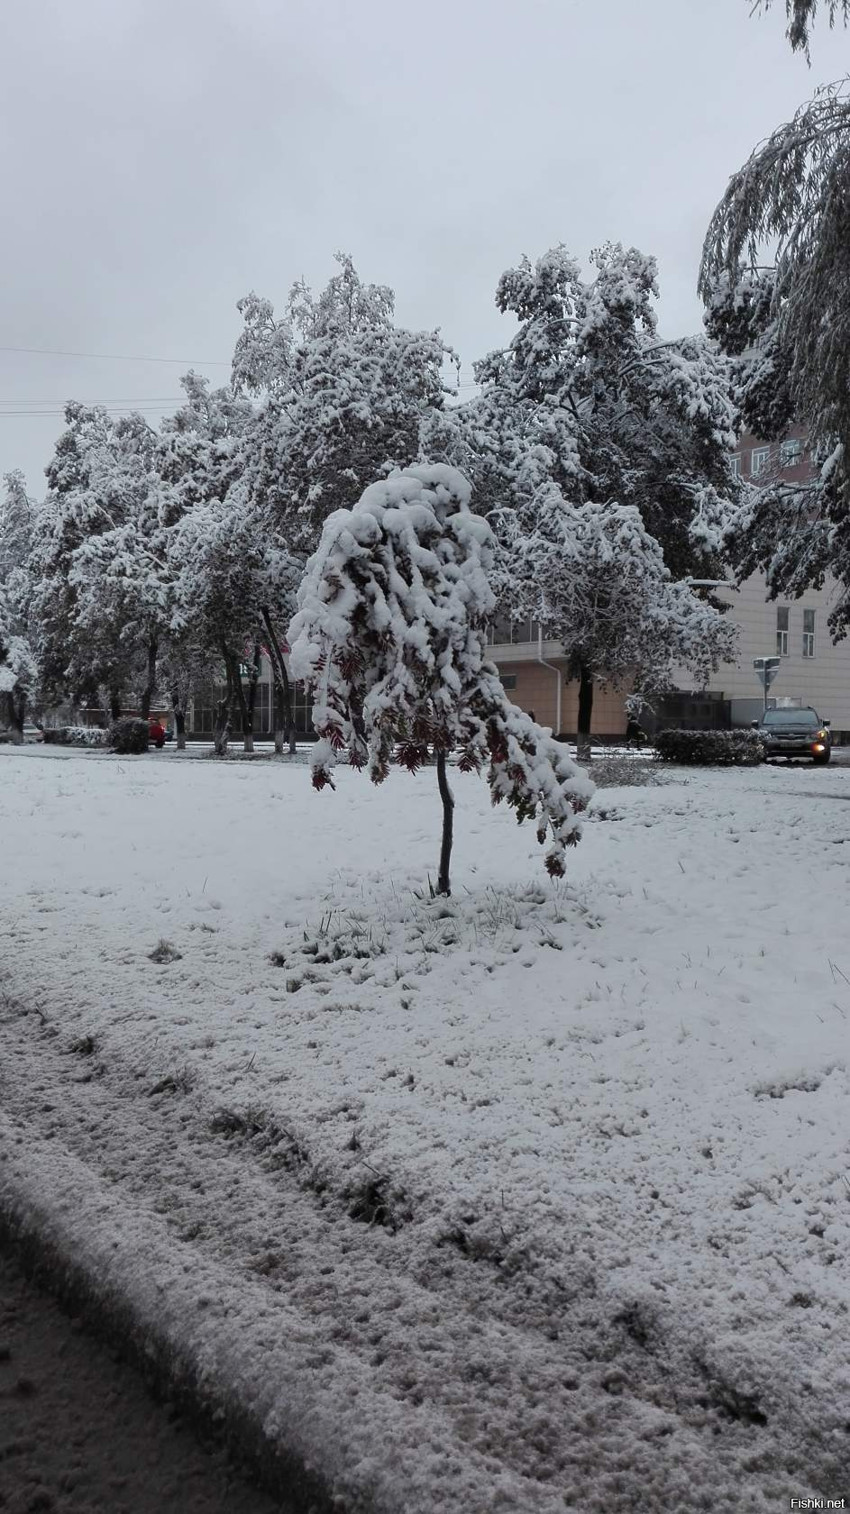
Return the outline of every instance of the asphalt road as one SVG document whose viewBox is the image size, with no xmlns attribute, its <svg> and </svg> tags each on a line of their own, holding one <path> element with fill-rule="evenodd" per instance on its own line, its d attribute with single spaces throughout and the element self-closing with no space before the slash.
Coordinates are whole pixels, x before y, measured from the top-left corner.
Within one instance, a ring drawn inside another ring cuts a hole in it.
<svg viewBox="0 0 850 1514">
<path fill-rule="evenodd" d="M 51 1299 L 26 1281 L 12 1257 L 0 1248 L 0 1509 L 5 1514 L 287 1514 L 287 1509 L 241 1479 L 220 1450 L 204 1448 L 171 1409 L 155 1402 L 131 1367 L 90 1336 Z"/>
</svg>

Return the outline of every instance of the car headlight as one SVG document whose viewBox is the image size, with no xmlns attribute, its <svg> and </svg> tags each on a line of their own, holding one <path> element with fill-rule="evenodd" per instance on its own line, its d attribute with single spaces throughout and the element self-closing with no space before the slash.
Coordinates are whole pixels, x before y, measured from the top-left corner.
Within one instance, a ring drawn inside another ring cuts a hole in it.
<svg viewBox="0 0 850 1514">
<path fill-rule="evenodd" d="M 825 730 L 818 730 L 816 733 L 816 739 L 819 741 L 825 741 L 827 734 Z"/>
</svg>

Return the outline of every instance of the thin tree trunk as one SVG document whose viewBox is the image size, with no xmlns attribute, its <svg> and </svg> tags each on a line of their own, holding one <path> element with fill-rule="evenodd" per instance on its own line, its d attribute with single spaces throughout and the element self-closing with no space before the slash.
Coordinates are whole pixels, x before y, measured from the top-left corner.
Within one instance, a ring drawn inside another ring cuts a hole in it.
<svg viewBox="0 0 850 1514">
<path fill-rule="evenodd" d="M 181 751 L 186 749 L 185 721 L 186 713 L 186 700 L 181 697 L 181 690 L 177 687 L 173 687 L 171 697 L 175 723 L 176 748 Z"/>
<path fill-rule="evenodd" d="M 142 692 L 140 713 L 142 718 L 149 719 L 152 699 L 155 692 L 158 644 L 153 638 L 148 644 L 147 651 L 147 673 L 146 682 Z"/>
<path fill-rule="evenodd" d="M 285 706 L 282 686 L 274 672 L 274 664 L 272 661 L 273 671 L 273 678 L 274 708 L 273 716 L 274 728 L 274 747 L 276 755 L 283 755 L 286 733 L 286 727 Z"/>
<path fill-rule="evenodd" d="M 114 689 L 109 689 L 109 699 L 110 717 L 113 723 L 121 718 L 121 708 L 120 695 L 118 691 Z"/>
<path fill-rule="evenodd" d="M 17 696 L 13 693 L 11 697 L 11 706 L 13 718 L 13 741 L 23 742 L 23 731 L 25 720 L 27 697 L 25 691 L 20 691 Z"/>
<path fill-rule="evenodd" d="M 254 748 L 253 736 L 257 689 L 260 670 L 261 656 L 261 646 L 259 641 L 255 640 L 253 646 L 251 670 L 247 701 L 243 704 L 246 712 L 246 722 L 243 726 L 244 750 L 252 752 Z"/>
<path fill-rule="evenodd" d="M 249 715 L 239 668 L 239 661 L 233 653 L 229 651 L 229 675 L 231 688 L 238 707 L 243 738 L 244 750 L 248 751 L 253 750 L 253 743 L 250 728 Z"/>
<path fill-rule="evenodd" d="M 226 683 L 224 696 L 216 705 L 214 736 L 214 750 L 217 757 L 226 755 L 227 750 L 233 689 L 231 670 L 231 657 L 226 645 L 222 643 L 222 652 L 225 669 Z"/>
<path fill-rule="evenodd" d="M 262 619 L 269 637 L 269 649 L 275 682 L 279 687 L 286 732 L 288 738 L 290 755 L 296 753 L 296 740 L 291 691 L 291 686 L 283 656 L 268 609 L 264 606 L 261 610 Z"/>
<path fill-rule="evenodd" d="M 591 725 L 594 689 L 592 674 L 586 664 L 582 663 L 579 670 L 579 684 L 577 738 L 577 755 L 579 760 L 585 762 L 591 759 Z"/>
<path fill-rule="evenodd" d="M 451 896 L 450 878 L 450 867 L 453 837 L 453 821 L 454 799 L 447 778 L 445 752 L 439 751 L 436 760 L 439 791 L 443 807 L 443 819 L 441 847 L 436 892 L 439 895 Z"/>
</svg>

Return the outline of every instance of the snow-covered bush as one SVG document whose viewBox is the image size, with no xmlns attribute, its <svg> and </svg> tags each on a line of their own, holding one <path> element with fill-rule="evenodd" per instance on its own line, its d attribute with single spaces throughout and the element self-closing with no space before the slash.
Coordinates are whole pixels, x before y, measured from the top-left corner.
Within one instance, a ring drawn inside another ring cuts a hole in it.
<svg viewBox="0 0 850 1514">
<path fill-rule="evenodd" d="M 756 731 L 745 729 L 723 730 L 700 730 L 668 729 L 659 733 L 655 740 L 655 750 L 662 761 L 696 765 L 723 764 L 757 764 L 764 760 L 765 752 L 763 743 Z"/>
<path fill-rule="evenodd" d="M 44 729 L 43 736 L 44 742 L 48 744 L 57 744 L 81 747 L 104 747 L 110 744 L 109 732 L 105 729 L 99 727 L 79 726 L 65 726 Z"/>
<path fill-rule="evenodd" d="M 65 729 L 65 740 L 66 744 L 85 747 L 107 747 L 110 743 L 110 735 L 108 730 L 100 727 L 86 726 L 74 726 Z"/>
<path fill-rule="evenodd" d="M 149 729 L 147 721 L 139 718 L 127 717 L 114 722 L 109 731 L 109 743 L 117 754 L 124 755 L 146 753 L 149 745 Z"/>
<path fill-rule="evenodd" d="M 332 784 L 332 770 L 344 750 L 352 767 L 367 767 L 375 784 L 387 777 L 393 756 L 411 772 L 435 756 L 444 814 L 437 892 L 448 894 L 453 802 L 446 775 L 446 754 L 457 750 L 462 771 L 480 771 L 485 765 L 494 804 L 504 800 L 515 809 L 518 821 L 536 817 L 539 841 L 551 836 L 545 866 L 554 877 L 564 873 L 565 848 L 579 840 L 580 814 L 593 794 L 593 785 L 551 735 L 508 701 L 495 666 L 486 657 L 486 628 L 496 606 L 488 575 L 493 569 L 494 543 L 489 524 L 470 510 L 471 485 L 455 468 L 440 464 L 413 466 L 367 488 L 354 509 L 337 511 L 325 524 L 319 549 L 309 562 L 298 596 L 299 609 L 289 629 L 290 672 L 311 688 L 318 739 L 312 755 L 314 787 Z"/>
</svg>

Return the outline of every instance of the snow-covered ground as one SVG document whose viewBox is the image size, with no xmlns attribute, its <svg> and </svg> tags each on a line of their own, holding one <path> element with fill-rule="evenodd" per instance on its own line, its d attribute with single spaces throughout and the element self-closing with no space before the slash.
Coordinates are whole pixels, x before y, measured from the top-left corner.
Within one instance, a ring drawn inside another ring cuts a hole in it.
<svg viewBox="0 0 850 1514">
<path fill-rule="evenodd" d="M 435 772 L 394 773 L 382 789 L 343 769 L 336 793 L 313 794 L 303 766 L 133 759 L 5 748 L 0 754 L 0 1199 L 26 1205 L 212 1380 L 229 1384 L 267 1428 L 331 1481 L 346 1507 L 392 1514 L 538 1514 L 781 1508 L 791 1496 L 846 1494 L 850 1446 L 850 948 L 848 942 L 850 772 L 776 767 L 679 774 L 656 785 L 600 790 L 563 886 L 548 882 L 532 829 L 491 808 L 482 781 L 458 775 L 453 899 L 429 898 L 440 826 Z"/>
</svg>

